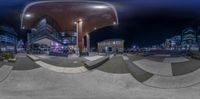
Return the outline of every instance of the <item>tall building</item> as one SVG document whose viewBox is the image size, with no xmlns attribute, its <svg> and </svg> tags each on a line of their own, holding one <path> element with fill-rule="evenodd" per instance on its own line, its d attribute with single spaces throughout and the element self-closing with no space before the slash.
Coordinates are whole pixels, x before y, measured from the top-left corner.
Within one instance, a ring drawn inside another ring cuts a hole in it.
<svg viewBox="0 0 200 99">
<path fill-rule="evenodd" d="M 197 50 L 198 49 L 197 36 L 196 31 L 192 28 L 187 28 L 183 30 L 182 33 L 181 40 L 182 46 L 184 49 Z"/>
<path fill-rule="evenodd" d="M 31 33 L 28 34 L 28 43 L 31 44 L 36 42 L 42 39 L 46 38 L 54 41 L 61 42 L 62 42 L 61 38 L 61 34 L 54 29 L 54 27 L 53 27 L 48 23 L 46 19 L 42 19 L 33 29 L 32 27 Z"/>
<path fill-rule="evenodd" d="M 17 38 L 17 34 L 13 28 L 4 26 L 0 26 L 0 51 L 3 51 L 16 52 L 16 48 Z"/>
<path fill-rule="evenodd" d="M 63 32 L 58 32 L 59 28 L 56 24 L 51 18 L 47 17 L 46 17 L 41 20 L 40 20 L 36 26 L 32 28 L 31 33 L 28 34 L 28 41 L 29 51 L 33 52 L 37 52 L 49 54 L 49 52 L 54 53 L 62 53 L 63 51 L 67 52 L 65 51 L 69 49 L 74 49 L 76 45 L 77 41 L 76 40 L 77 33 L 75 32 L 67 32 L 69 33 Z"/>
<path fill-rule="evenodd" d="M 31 33 L 28 34 L 28 45 L 29 45 L 31 50 L 37 49 L 37 50 L 39 49 L 44 52 L 48 52 L 52 49 L 58 50 L 62 48 L 63 48 L 62 38 L 61 37 L 61 33 L 57 32 L 55 28 L 50 25 L 49 19 L 43 18 L 45 19 L 42 19 L 33 29 L 32 27 Z"/>
<path fill-rule="evenodd" d="M 172 50 L 181 48 L 181 36 L 179 35 L 177 35 L 170 38 L 171 39 L 166 39 L 165 44 L 164 42 L 165 49 L 169 49 Z"/>
<path fill-rule="evenodd" d="M 200 47 L 200 34 L 199 36 L 198 34 L 197 39 L 199 45 Z"/>
</svg>

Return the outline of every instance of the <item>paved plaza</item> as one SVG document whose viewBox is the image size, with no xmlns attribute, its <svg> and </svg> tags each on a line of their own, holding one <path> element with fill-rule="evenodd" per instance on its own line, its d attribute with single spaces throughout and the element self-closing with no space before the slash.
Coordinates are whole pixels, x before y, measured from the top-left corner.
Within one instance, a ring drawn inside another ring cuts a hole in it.
<svg viewBox="0 0 200 99">
<path fill-rule="evenodd" d="M 132 55 L 120 55 L 112 56 L 108 61 L 96 68 L 92 70 L 86 70 L 80 73 L 68 73 L 55 71 L 44 67 L 36 63 L 43 62 L 49 65 L 52 65 L 51 69 L 52 68 L 56 67 L 65 69 L 70 68 L 77 70 L 76 68 L 84 67 L 84 64 L 80 64 L 80 66 L 73 66 L 70 64 L 79 64 L 77 63 L 66 63 L 70 60 L 79 62 L 82 61 L 90 61 L 83 57 L 70 59 L 62 57 L 59 58 L 45 57 L 44 56 L 37 61 L 32 60 L 25 54 L 18 54 L 16 63 L 5 63 L 1 62 L 0 75 L 1 73 L 0 80 L 1 80 L 0 87 L 0 91 L 1 99 L 199 99 L 200 97 L 199 92 L 200 94 L 200 77 L 200 71 L 199 69 L 200 65 L 200 61 L 187 57 L 173 57 L 173 62 L 168 60 L 172 60 L 167 56 L 150 56 L 142 58 L 144 56 Z M 46 61 L 53 61 L 53 60 L 62 62 L 57 66 L 55 62 L 54 64 Z M 164 74 L 162 75 L 157 74 L 158 70 L 153 70 L 159 68 L 160 65 L 160 70 L 166 72 L 159 72 Z M 156 58 L 161 58 L 159 57 L 164 57 L 162 62 L 157 60 Z M 173 74 L 171 75 L 165 75 L 167 71 Z M 171 72 L 167 66 L 171 66 Z M 188 69 L 190 64 L 192 69 Z M 175 60 L 177 58 L 178 62 L 174 62 Z M 168 62 L 165 61 L 167 58 Z M 163 66 L 167 67 L 162 68 Z"/>
</svg>

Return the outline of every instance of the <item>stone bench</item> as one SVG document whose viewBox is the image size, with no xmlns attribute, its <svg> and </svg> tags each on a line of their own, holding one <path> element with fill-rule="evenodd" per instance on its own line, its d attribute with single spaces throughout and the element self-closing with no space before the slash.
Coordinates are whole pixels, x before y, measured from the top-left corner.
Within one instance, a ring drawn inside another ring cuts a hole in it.
<svg viewBox="0 0 200 99">
<path fill-rule="evenodd" d="M 97 60 L 92 61 L 88 61 L 84 63 L 86 68 L 90 70 L 96 68 L 104 63 L 109 60 L 109 57 L 107 56 L 105 57 L 103 57 Z"/>
<path fill-rule="evenodd" d="M 34 61 L 38 61 L 40 58 L 33 55 L 28 55 L 27 53 L 27 57 L 31 58 L 30 59 Z"/>
<path fill-rule="evenodd" d="M 16 62 L 17 59 L 16 56 L 14 58 L 8 59 L 8 62 L 14 62 L 12 63 Z"/>
</svg>

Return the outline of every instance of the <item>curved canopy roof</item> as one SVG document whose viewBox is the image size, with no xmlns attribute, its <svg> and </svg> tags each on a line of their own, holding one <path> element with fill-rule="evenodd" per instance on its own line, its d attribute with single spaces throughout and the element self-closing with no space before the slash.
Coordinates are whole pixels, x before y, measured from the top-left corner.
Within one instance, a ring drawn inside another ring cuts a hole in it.
<svg viewBox="0 0 200 99">
<path fill-rule="evenodd" d="M 78 21 L 80 18 L 83 22 L 82 29 L 83 33 L 89 33 L 99 28 L 106 27 L 104 26 L 109 26 L 118 24 L 118 18 L 116 10 L 111 4 L 103 2 L 89 1 L 37 1 L 39 2 L 34 2 L 27 5 L 24 9 L 21 19 L 21 27 L 24 29 L 30 29 L 44 17 L 47 16 L 52 18 L 58 26 L 59 28 L 60 29 L 56 31 L 63 32 L 76 31 L 76 26 L 74 22 Z"/>
</svg>

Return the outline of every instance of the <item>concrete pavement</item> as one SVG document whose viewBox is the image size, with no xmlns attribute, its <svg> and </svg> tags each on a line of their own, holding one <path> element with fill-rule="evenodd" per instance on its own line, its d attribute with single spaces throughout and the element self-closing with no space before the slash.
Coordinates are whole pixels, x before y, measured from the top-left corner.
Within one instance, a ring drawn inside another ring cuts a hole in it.
<svg viewBox="0 0 200 99">
<path fill-rule="evenodd" d="M 142 69 L 150 73 L 152 73 L 157 75 L 168 76 L 172 76 L 173 75 L 171 67 L 171 64 L 169 63 L 159 62 L 153 61 L 146 59 L 141 59 L 143 60 L 134 61 L 132 62 Z"/>
<path fill-rule="evenodd" d="M 176 89 L 166 89 L 154 88 L 149 86 L 143 85 L 147 82 L 151 82 L 153 78 L 159 75 L 155 75 L 151 78 L 143 82 L 139 82 L 130 72 L 130 71 L 122 73 L 115 73 L 103 71 L 105 69 L 109 67 L 108 71 L 116 68 L 116 70 L 123 70 L 127 63 L 121 59 L 127 60 L 127 57 L 123 58 L 120 56 L 112 57 L 108 63 L 103 64 L 104 69 L 102 70 L 98 68 L 91 71 L 70 75 L 68 74 L 55 72 L 41 67 L 28 58 L 23 56 L 18 59 L 17 64 L 13 65 L 16 67 L 22 67 L 26 69 L 13 69 L 7 79 L 0 83 L 0 93 L 1 99 L 199 99 L 200 88 L 200 84 L 196 83 L 194 85 L 185 87 L 183 87 L 189 83 L 194 82 L 199 78 L 199 71 L 195 71 L 190 73 L 186 75 L 178 76 L 174 78 L 167 80 L 169 83 L 164 85 L 164 83 L 155 84 L 160 86 L 166 86 L 171 85 L 182 88 Z M 141 76 L 144 72 L 139 71 L 138 67 L 134 67 L 135 73 L 138 72 Z M 24 66 L 23 62 L 27 64 L 29 66 Z M 37 66 L 34 68 L 29 68 L 32 66 Z M 183 84 L 184 86 L 180 86 L 177 84 Z M 132 61 L 128 62 L 133 64 Z M 135 76 L 139 76 L 136 73 Z M 187 80 L 184 80 L 186 76 Z M 166 80 L 160 80 L 164 82 Z"/>
</svg>

